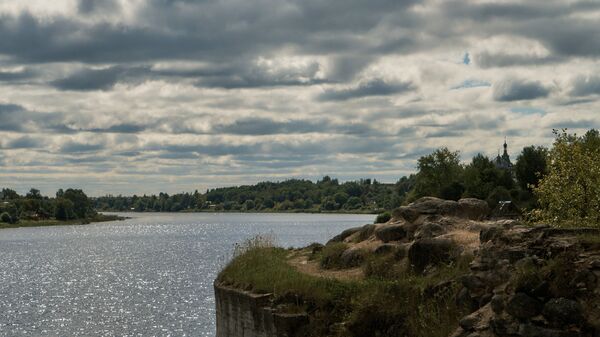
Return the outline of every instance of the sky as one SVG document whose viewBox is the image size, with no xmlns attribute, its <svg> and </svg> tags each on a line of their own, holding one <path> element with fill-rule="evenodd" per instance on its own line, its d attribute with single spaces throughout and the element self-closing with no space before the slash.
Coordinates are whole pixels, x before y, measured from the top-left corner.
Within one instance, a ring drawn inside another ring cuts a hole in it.
<svg viewBox="0 0 600 337">
<path fill-rule="evenodd" d="M 89 195 L 170 193 L 293 178 L 316 179 L 326 174 L 345 180 L 372 178 L 389 183 L 415 171 L 417 158 L 443 146 L 460 151 L 465 162 L 478 152 L 495 157 L 506 136 L 513 159 L 525 145 L 551 145 L 553 129 L 568 128 L 572 133 L 600 127 L 600 1 L 554 0 L 503 1 L 461 0 L 61 0 L 0 0 L 0 186 L 23 192 L 34 186 L 49 195 L 59 188 L 83 188 Z"/>
</svg>

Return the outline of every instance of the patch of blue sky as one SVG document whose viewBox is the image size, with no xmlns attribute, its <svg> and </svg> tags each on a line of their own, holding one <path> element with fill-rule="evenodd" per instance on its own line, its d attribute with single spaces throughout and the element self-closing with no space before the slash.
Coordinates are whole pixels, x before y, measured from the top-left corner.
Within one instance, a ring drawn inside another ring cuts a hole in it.
<svg viewBox="0 0 600 337">
<path fill-rule="evenodd" d="M 514 113 L 524 114 L 528 115 L 533 114 L 539 114 L 544 115 L 547 113 L 544 109 L 533 107 L 512 107 L 514 108 L 510 108 L 510 111 Z"/>
<path fill-rule="evenodd" d="M 468 52 L 464 54 L 463 60 L 463 64 L 467 65 L 471 64 L 469 63 L 471 62 L 469 53 Z"/>
<path fill-rule="evenodd" d="M 462 89 L 466 89 L 480 87 L 491 87 L 491 83 L 486 81 L 473 79 L 469 79 L 464 81 L 460 84 L 456 86 L 451 88 L 453 90 Z"/>
</svg>

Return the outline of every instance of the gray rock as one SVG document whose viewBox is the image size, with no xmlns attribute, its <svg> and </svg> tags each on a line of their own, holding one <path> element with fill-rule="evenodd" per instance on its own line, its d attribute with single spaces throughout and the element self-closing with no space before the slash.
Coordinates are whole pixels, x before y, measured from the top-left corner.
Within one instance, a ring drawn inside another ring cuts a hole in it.
<svg viewBox="0 0 600 337">
<path fill-rule="evenodd" d="M 362 230 L 364 228 L 362 227 L 355 227 L 343 231 L 343 232 L 335 236 L 327 242 L 327 244 L 337 242 L 342 242 L 347 238 L 352 235 Z"/>
<path fill-rule="evenodd" d="M 440 225 L 436 223 L 428 222 L 418 228 L 414 235 L 415 239 L 417 239 L 432 238 L 443 234 L 446 232 L 444 228 Z"/>
<path fill-rule="evenodd" d="M 506 296 L 497 294 L 492 297 L 491 302 L 491 307 L 493 311 L 497 314 L 499 314 L 503 312 L 505 305 L 505 297 Z"/>
<path fill-rule="evenodd" d="M 517 293 L 508 300 L 506 306 L 506 310 L 510 315 L 519 319 L 527 319 L 539 315 L 541 312 L 543 307 L 543 303 L 536 299 L 531 297 L 524 293 Z"/>
<path fill-rule="evenodd" d="M 315 254 L 322 251 L 324 247 L 324 245 L 319 243 L 312 243 L 306 248 L 310 249 L 311 253 L 311 254 Z"/>
<path fill-rule="evenodd" d="M 580 333 L 573 331 L 564 331 L 544 328 L 542 327 L 536 326 L 532 324 L 521 324 L 519 327 L 518 334 L 519 336 L 528 337 L 581 337 Z"/>
<path fill-rule="evenodd" d="M 407 237 L 407 232 L 405 228 L 401 225 L 388 225 L 379 228 L 375 231 L 375 235 L 377 238 L 385 243 L 392 241 L 399 241 Z"/>
<path fill-rule="evenodd" d="M 494 239 L 502 234 L 503 230 L 501 227 L 500 227 L 493 226 L 488 228 L 481 230 L 480 235 L 480 242 L 483 243 Z"/>
<path fill-rule="evenodd" d="M 544 306 L 542 313 L 547 320 L 557 326 L 564 326 L 574 324 L 581 324 L 584 320 L 582 306 L 576 301 L 564 298 L 555 298 L 547 302 Z"/>
<path fill-rule="evenodd" d="M 349 248 L 343 252 L 340 258 L 341 263 L 344 267 L 348 268 L 357 266 L 361 264 L 364 260 L 364 256 L 365 256 L 364 252 L 360 249 L 356 248 Z"/>
<path fill-rule="evenodd" d="M 410 263 L 416 271 L 423 272 L 428 265 L 435 265 L 450 261 L 452 256 L 452 251 L 455 247 L 452 241 L 447 239 L 423 239 L 419 240 L 416 240 L 411 246 L 408 252 L 408 256 Z"/>
<path fill-rule="evenodd" d="M 374 254 L 379 255 L 387 254 L 396 251 L 397 248 L 398 250 L 398 245 L 386 243 L 385 243 L 378 246 L 373 250 Z"/>
<path fill-rule="evenodd" d="M 471 198 L 466 198 L 458 200 L 458 208 L 456 212 L 456 216 L 464 218 L 474 220 L 482 220 L 488 217 L 490 210 L 487 202 L 479 199 Z"/>
<path fill-rule="evenodd" d="M 458 203 L 455 201 L 441 199 L 433 197 L 423 197 L 408 205 L 413 210 L 420 214 L 433 215 L 431 214 L 440 215 L 455 215 L 457 211 L 458 207 Z"/>
<path fill-rule="evenodd" d="M 416 210 L 410 207 L 406 206 L 402 206 L 392 211 L 392 216 L 395 218 L 399 218 L 403 219 L 408 222 L 414 222 L 420 215 L 420 213 Z"/>
</svg>

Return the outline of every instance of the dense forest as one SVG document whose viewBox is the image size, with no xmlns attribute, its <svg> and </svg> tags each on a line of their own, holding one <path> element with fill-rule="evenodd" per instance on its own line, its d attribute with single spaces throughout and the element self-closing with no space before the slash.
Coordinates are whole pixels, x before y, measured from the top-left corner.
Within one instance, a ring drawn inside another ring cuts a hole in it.
<svg viewBox="0 0 600 337">
<path fill-rule="evenodd" d="M 169 195 L 164 193 L 148 196 L 105 196 L 94 199 L 94 205 L 99 210 L 126 211 L 151 211 L 166 212 L 189 211 L 273 211 L 340 212 L 344 211 L 359 212 L 378 212 L 385 209 L 391 209 L 400 205 L 406 192 L 410 190 L 414 181 L 414 177 L 402 178 L 395 184 L 383 184 L 371 179 L 365 179 L 341 183 L 336 179 L 326 176 L 316 182 L 294 179 L 278 182 L 262 182 L 255 185 L 211 189 L 203 193 L 196 192 Z"/>
<path fill-rule="evenodd" d="M 81 189 L 76 189 L 58 190 L 54 198 L 41 195 L 39 190 L 32 188 L 27 194 L 22 196 L 12 189 L 4 188 L 0 191 L 0 222 L 10 224 L 16 224 L 22 220 L 35 221 L 40 221 L 52 219 L 63 221 L 81 219 L 95 219 L 98 215 L 92 204 L 90 199 Z"/>
</svg>

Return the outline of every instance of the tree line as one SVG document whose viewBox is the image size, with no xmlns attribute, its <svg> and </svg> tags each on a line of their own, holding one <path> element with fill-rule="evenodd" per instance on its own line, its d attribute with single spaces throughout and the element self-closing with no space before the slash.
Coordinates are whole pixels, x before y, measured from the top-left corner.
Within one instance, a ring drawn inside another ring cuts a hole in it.
<svg viewBox="0 0 600 337">
<path fill-rule="evenodd" d="M 53 198 L 41 195 L 40 190 L 33 188 L 24 195 L 20 195 L 14 190 L 7 188 L 3 188 L 0 192 L 0 221 L 6 223 L 14 224 L 22 220 L 43 220 L 54 219 L 62 221 L 80 219 L 90 219 L 96 217 L 97 213 L 92 204 L 90 198 L 80 189 L 59 189 Z"/>
<path fill-rule="evenodd" d="M 167 212 L 190 211 L 309 211 L 316 212 L 325 211 L 338 212 L 343 211 L 376 212 L 386 209 L 391 209 L 400 205 L 406 192 L 410 189 L 413 178 L 403 178 L 394 184 L 384 184 L 375 180 L 365 179 L 341 183 L 336 179 L 326 176 L 316 182 L 308 180 L 292 179 L 280 182 L 262 182 L 255 185 L 250 185 L 210 189 L 203 193 L 198 192 L 173 194 L 161 193 L 157 195 L 129 196 L 105 196 L 94 199 L 94 205 L 98 210 L 109 211 L 146 211 Z"/>
</svg>

